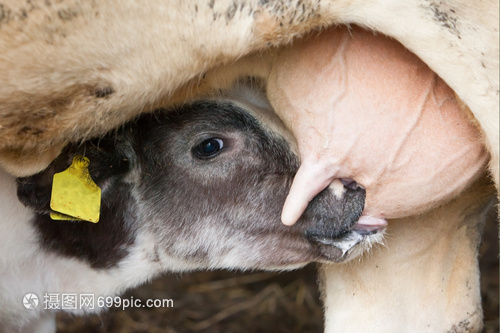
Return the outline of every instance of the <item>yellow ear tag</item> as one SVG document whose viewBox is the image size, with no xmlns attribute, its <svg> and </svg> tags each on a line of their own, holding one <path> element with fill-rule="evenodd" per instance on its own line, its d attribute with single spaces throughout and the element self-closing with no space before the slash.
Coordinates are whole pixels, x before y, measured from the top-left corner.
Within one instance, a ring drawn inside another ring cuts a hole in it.
<svg viewBox="0 0 500 333">
<path fill-rule="evenodd" d="M 90 162 L 88 158 L 77 155 L 73 158 L 72 163 L 69 168 L 62 172 L 54 174 L 50 206 L 52 210 L 50 217 L 55 220 L 83 220 L 96 223 L 99 221 L 101 198 L 101 190 L 92 179 L 89 173 L 88 168 Z"/>
</svg>

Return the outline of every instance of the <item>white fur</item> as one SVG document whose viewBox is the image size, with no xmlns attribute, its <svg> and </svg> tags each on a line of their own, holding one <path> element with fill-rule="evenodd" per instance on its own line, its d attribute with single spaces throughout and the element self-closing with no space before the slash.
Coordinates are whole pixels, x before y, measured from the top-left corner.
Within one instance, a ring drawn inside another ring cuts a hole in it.
<svg viewBox="0 0 500 333">
<path fill-rule="evenodd" d="M 125 290 L 143 283 L 156 275 L 166 267 L 171 271 L 183 271 L 200 267 L 184 261 L 178 260 L 159 252 L 159 262 L 154 262 L 145 259 L 156 254 L 154 237 L 143 231 L 139 234 L 127 257 L 116 268 L 97 270 L 82 261 L 47 252 L 39 246 L 31 220 L 34 216 L 33 212 L 21 204 L 17 199 L 15 178 L 0 169 L 0 209 L 2 216 L 0 223 L 0 273 L 0 327 L 9 330 L 25 332 L 36 328 L 39 332 L 55 331 L 54 321 L 55 311 L 44 311 L 43 298 L 46 293 L 93 293 L 96 298 L 100 296 L 112 296 L 120 294 Z M 21 301 L 26 293 L 35 293 L 41 302 L 35 310 L 26 309 Z M 72 310 L 76 314 L 83 312 L 79 310 Z M 94 311 L 103 310 L 96 307 Z"/>
</svg>

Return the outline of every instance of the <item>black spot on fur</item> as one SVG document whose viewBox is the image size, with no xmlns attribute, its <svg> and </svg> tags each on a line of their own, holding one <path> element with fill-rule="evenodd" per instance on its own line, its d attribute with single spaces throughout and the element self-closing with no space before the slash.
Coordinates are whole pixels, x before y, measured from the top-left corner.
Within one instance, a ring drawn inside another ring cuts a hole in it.
<svg viewBox="0 0 500 333">
<path fill-rule="evenodd" d="M 114 93 L 114 89 L 113 88 L 108 86 L 109 87 L 99 88 L 94 90 L 94 96 L 98 98 L 102 98 Z"/>
<path fill-rule="evenodd" d="M 18 197 L 22 203 L 34 209 L 37 214 L 33 223 L 40 233 L 40 241 L 45 249 L 67 256 L 79 258 L 88 262 L 93 268 L 108 268 L 113 266 L 128 253 L 127 247 L 134 242 L 136 226 L 129 223 L 135 219 L 134 212 L 134 201 L 131 197 L 131 186 L 123 181 L 123 176 L 129 171 L 130 165 L 127 155 L 120 149 L 116 149 L 115 144 L 120 143 L 111 136 L 89 141 L 82 145 L 69 145 L 63 152 L 46 170 L 34 176 L 18 179 Z M 90 159 L 89 172 L 96 183 L 102 190 L 101 212 L 100 221 L 96 224 L 83 221 L 56 221 L 51 219 L 49 215 L 53 175 L 66 169 L 71 163 L 72 157 L 77 154 L 85 155 Z"/>
<path fill-rule="evenodd" d="M 81 9 L 78 7 L 71 7 L 63 9 L 62 9 L 57 12 L 58 17 L 63 21 L 70 21 L 77 17 L 81 14 Z"/>
<path fill-rule="evenodd" d="M 40 128 L 35 128 L 27 126 L 23 126 L 23 127 L 19 129 L 17 134 L 20 135 L 30 135 L 37 136 L 42 134 L 45 133 L 45 130 Z"/>
<path fill-rule="evenodd" d="M 0 4 L 0 26 L 5 23 L 6 24 L 8 24 L 9 23 L 11 19 L 11 15 L 12 11 L 7 7 L 3 4 Z"/>
<path fill-rule="evenodd" d="M 79 258 L 88 262 L 94 268 L 109 268 L 115 265 L 128 254 L 128 247 L 134 243 L 135 236 L 132 227 L 126 223 L 132 219 L 128 215 L 134 214 L 124 209 L 121 202 L 131 202 L 129 188 L 122 186 L 117 186 L 114 192 L 115 199 L 109 203 L 104 202 L 101 211 L 100 221 L 96 224 L 83 221 L 59 221 L 53 220 L 46 214 L 40 214 L 35 218 L 34 223 L 40 233 L 40 240 L 46 249 L 66 256 Z"/>
<path fill-rule="evenodd" d="M 226 22 L 228 22 L 232 20 L 235 15 L 235 14 L 237 10 L 238 4 L 235 2 L 233 2 L 229 7 L 226 13 Z"/>
<path fill-rule="evenodd" d="M 457 20 L 456 13 L 454 9 L 445 7 L 446 4 L 441 1 L 439 3 L 434 1 L 428 1 L 427 8 L 432 12 L 433 18 L 439 25 L 446 28 L 454 35 L 459 39 L 461 38 L 457 25 Z"/>
</svg>

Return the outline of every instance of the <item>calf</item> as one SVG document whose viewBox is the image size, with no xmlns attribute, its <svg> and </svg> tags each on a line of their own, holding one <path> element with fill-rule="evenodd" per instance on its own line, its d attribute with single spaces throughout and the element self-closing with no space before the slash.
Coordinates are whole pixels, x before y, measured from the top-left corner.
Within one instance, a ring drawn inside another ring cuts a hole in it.
<svg viewBox="0 0 500 333">
<path fill-rule="evenodd" d="M 47 292 L 82 292 L 105 296 L 118 294 L 163 272 L 221 268 L 242 269 L 289 269 L 299 267 L 311 261 L 336 262 L 348 259 L 382 238 L 380 230 L 357 223 L 364 207 L 365 190 L 349 182 L 337 183 L 324 190 L 311 202 L 300 222 L 290 228 L 280 224 L 281 209 L 299 165 L 293 142 L 267 104 L 250 93 L 239 90 L 230 97 L 224 95 L 180 107 L 170 111 L 162 110 L 146 115 L 103 137 L 65 147 L 63 152 L 47 169 L 36 175 L 16 180 L 18 200 L 14 200 L 16 188 L 13 178 L 2 172 L 2 210 L 9 215 L 1 221 L 0 304 L 0 325 L 17 330 L 30 330 L 44 321 L 49 328 L 53 326 L 53 312 L 23 309 L 21 300 L 29 291 L 41 296 Z M 89 173 L 102 191 L 101 215 L 98 223 L 51 220 L 49 204 L 53 174 L 67 169 L 76 154 L 84 155 L 90 159 Z"/>
</svg>

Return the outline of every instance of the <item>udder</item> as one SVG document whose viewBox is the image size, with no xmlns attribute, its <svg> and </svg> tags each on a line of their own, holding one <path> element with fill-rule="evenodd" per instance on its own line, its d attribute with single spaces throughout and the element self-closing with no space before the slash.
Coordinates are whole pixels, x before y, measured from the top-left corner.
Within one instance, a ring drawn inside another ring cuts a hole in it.
<svg viewBox="0 0 500 333">
<path fill-rule="evenodd" d="M 399 218 L 420 213 L 455 195 L 473 181 L 484 169 L 488 156 L 481 142 L 479 132 L 453 92 L 431 69 L 396 41 L 358 28 L 352 29 L 343 28 L 331 30 L 293 45 L 279 54 L 268 83 L 268 95 L 274 108 L 296 137 L 301 160 L 301 165 L 284 208 L 282 219 L 287 224 L 294 224 L 311 198 L 336 178 L 351 178 L 366 188 L 366 202 L 364 215 L 382 218 Z"/>
</svg>

